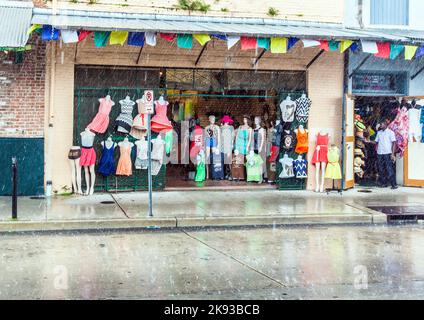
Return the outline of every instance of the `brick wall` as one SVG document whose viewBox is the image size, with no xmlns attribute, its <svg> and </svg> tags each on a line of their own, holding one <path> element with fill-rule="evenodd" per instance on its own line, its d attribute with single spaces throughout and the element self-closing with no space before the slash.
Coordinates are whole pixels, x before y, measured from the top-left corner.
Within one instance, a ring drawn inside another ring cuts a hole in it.
<svg viewBox="0 0 424 320">
<path fill-rule="evenodd" d="M 42 43 L 38 36 L 34 36 L 29 42 L 32 46 L 32 50 L 24 53 L 23 62 L 18 64 L 13 63 L 13 54 L 0 53 L 0 137 L 44 137 L 44 113 L 45 81 L 45 44 Z"/>
</svg>

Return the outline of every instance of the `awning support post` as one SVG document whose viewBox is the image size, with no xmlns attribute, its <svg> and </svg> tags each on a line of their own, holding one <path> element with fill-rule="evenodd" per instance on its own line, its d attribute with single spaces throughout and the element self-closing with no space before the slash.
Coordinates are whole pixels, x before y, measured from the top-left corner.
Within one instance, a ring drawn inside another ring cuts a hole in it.
<svg viewBox="0 0 424 320">
<path fill-rule="evenodd" d="M 349 78 L 351 78 L 355 72 L 357 72 L 365 63 L 372 55 L 370 54 L 368 54 L 361 62 L 352 72 L 352 73 L 349 74 Z"/>
<path fill-rule="evenodd" d="M 208 44 L 207 42 L 202 48 L 202 49 L 199 54 L 194 65 L 195 65 L 196 67 L 199 62 L 204 52 L 205 51 Z"/>
<path fill-rule="evenodd" d="M 326 51 L 322 49 L 321 49 L 313 59 L 307 64 L 306 69 L 307 70 L 311 67 L 314 62 Z"/>
</svg>

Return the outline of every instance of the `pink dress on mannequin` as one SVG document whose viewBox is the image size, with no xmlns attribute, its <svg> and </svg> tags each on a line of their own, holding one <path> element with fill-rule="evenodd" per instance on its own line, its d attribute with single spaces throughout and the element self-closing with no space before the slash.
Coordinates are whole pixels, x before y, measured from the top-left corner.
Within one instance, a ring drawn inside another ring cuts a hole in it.
<svg viewBox="0 0 424 320">
<path fill-rule="evenodd" d="M 108 100 L 104 98 L 100 98 L 100 104 L 98 112 L 91 122 L 87 127 L 92 131 L 98 133 L 105 133 L 109 125 L 109 114 L 113 105 L 113 101 L 112 100 Z"/>
</svg>

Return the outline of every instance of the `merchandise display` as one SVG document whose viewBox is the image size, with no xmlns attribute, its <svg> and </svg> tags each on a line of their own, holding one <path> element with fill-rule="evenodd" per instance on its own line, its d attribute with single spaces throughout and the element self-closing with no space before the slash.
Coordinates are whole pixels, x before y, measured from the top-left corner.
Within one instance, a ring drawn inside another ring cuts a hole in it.
<svg viewBox="0 0 424 320">
<path fill-rule="evenodd" d="M 137 148 L 136 158 L 134 166 L 135 166 L 135 169 L 147 169 L 148 167 L 148 143 L 145 137 L 143 137 L 143 138 L 135 142 L 135 144 Z"/>
<path fill-rule="evenodd" d="M 307 123 L 309 118 L 309 112 L 311 105 L 311 101 L 310 99 L 306 97 L 306 94 L 302 94 L 302 96 L 295 101 L 296 105 L 296 109 L 295 114 L 296 120 L 301 123 Z"/>
<path fill-rule="evenodd" d="M 205 160 L 206 160 L 205 154 L 204 150 L 200 150 L 197 155 L 196 164 L 196 170 L 195 181 L 198 182 L 202 182 L 205 180 L 206 176 Z"/>
<path fill-rule="evenodd" d="M 325 178 L 334 179 L 334 180 L 338 180 L 342 179 L 342 176 L 341 169 L 339 161 L 340 161 L 340 152 L 339 148 L 335 145 L 331 145 L 328 151 L 327 155 L 328 161 L 326 169 Z"/>
<path fill-rule="evenodd" d="M 129 96 L 125 96 L 127 97 L 123 100 L 120 100 L 119 102 L 121 106 L 121 111 L 120 115 L 116 118 L 115 123 L 115 127 L 117 132 L 124 133 L 126 134 L 130 132 L 133 124 L 133 116 L 132 118 L 133 107 L 135 104 L 135 102 L 131 100 Z"/>
<path fill-rule="evenodd" d="M 295 159 L 293 163 L 294 165 L 294 171 L 297 179 L 298 178 L 302 178 L 300 179 L 307 178 L 307 162 L 300 154 L 297 159 Z"/>
<path fill-rule="evenodd" d="M 295 130 L 296 134 L 296 138 L 297 142 L 295 150 L 296 153 L 301 154 L 307 153 L 308 149 L 308 131 L 309 130 L 305 129 L 301 124 L 298 129 Z"/>
<path fill-rule="evenodd" d="M 79 159 L 80 159 L 81 155 L 81 147 L 79 146 L 72 146 L 69 151 L 68 155 L 68 159 L 71 169 L 71 180 L 73 192 L 77 194 L 82 194 L 81 183 L 81 167 Z"/>
<path fill-rule="evenodd" d="M 163 131 L 166 132 L 173 129 L 172 123 L 171 123 L 167 117 L 167 107 L 169 103 L 165 100 L 163 96 L 160 96 L 159 100 L 158 100 L 154 102 L 155 106 L 155 110 L 156 114 L 152 117 L 151 122 L 151 131 L 159 133 Z"/>
<path fill-rule="evenodd" d="M 85 195 L 91 195 L 94 193 L 94 189 L 96 177 L 95 173 L 96 153 L 93 147 L 95 135 L 89 128 L 85 128 L 85 130 L 80 133 L 81 139 L 81 156 L 79 160 L 80 166 L 84 167 L 85 178 L 86 188 Z"/>
<path fill-rule="evenodd" d="M 282 166 L 282 170 L 279 176 L 279 178 L 290 178 L 295 177 L 293 163 L 295 161 L 286 154 L 284 154 L 284 156 L 278 161 L 280 162 Z"/>
<path fill-rule="evenodd" d="M 328 155 L 328 146 L 330 135 L 322 130 L 316 135 L 316 145 L 312 159 L 311 163 L 316 166 L 315 175 L 315 192 L 324 192 L 324 187 L 326 167 L 328 160 L 327 153 Z"/>
<path fill-rule="evenodd" d="M 415 107 L 414 107 L 408 110 L 408 118 L 409 122 L 408 124 L 409 128 L 409 132 L 408 134 L 409 138 L 409 142 L 421 142 L 422 136 L 422 124 L 420 123 L 421 113 L 421 109 L 419 109 Z"/>
<path fill-rule="evenodd" d="M 151 154 L 152 164 L 152 169 L 151 171 L 153 176 L 157 175 L 159 172 L 162 166 L 164 158 L 165 152 L 165 142 L 162 138 L 161 135 L 158 135 L 157 138 L 152 140 L 152 150 Z"/>
<path fill-rule="evenodd" d="M 296 135 L 294 131 L 292 130 L 283 130 L 282 134 L 282 138 L 281 149 L 285 151 L 292 151 L 294 148 L 296 144 Z"/>
<path fill-rule="evenodd" d="M 128 138 L 126 137 L 122 142 L 118 143 L 119 149 L 120 147 L 120 155 L 118 163 L 116 170 L 116 175 L 119 175 L 128 176 L 132 175 L 132 169 L 131 152 L 132 148 L 134 145 L 133 143 L 129 142 Z"/>
<path fill-rule="evenodd" d="M 280 103 L 280 108 L 282 117 L 282 121 L 286 123 L 289 122 L 293 122 L 295 117 L 296 103 L 296 102 L 291 99 L 290 95 L 288 95 L 287 98 Z"/>
<path fill-rule="evenodd" d="M 397 149 L 397 153 L 401 158 L 404 153 L 408 143 L 409 130 L 408 109 L 404 106 L 397 110 L 397 114 L 395 119 L 389 124 L 388 128 L 392 130 L 395 133 Z"/>
<path fill-rule="evenodd" d="M 109 95 L 108 95 L 104 98 L 100 98 L 99 100 L 100 104 L 98 112 L 90 124 L 88 124 L 87 128 L 96 133 L 104 133 L 108 129 L 109 123 L 109 115 L 111 111 L 112 108 L 115 104 L 111 99 Z"/>
<path fill-rule="evenodd" d="M 136 100 L 137 105 L 138 109 L 138 114 L 134 117 L 133 122 L 132 129 L 131 127 L 130 135 L 137 139 L 142 139 L 147 133 L 147 118 L 145 104 L 144 96 L 140 99 Z"/>
<path fill-rule="evenodd" d="M 252 129 L 249 124 L 249 117 L 245 115 L 244 117 L 243 115 L 243 125 L 239 126 L 236 133 L 235 150 L 236 150 L 241 154 L 246 156 L 250 147 L 252 136 Z"/>
<path fill-rule="evenodd" d="M 206 173 L 207 179 L 211 178 L 210 171 L 222 170 L 222 165 L 220 166 L 221 161 L 220 148 L 220 138 L 221 134 L 220 127 L 215 124 L 216 119 L 215 115 L 211 115 L 208 117 L 209 125 L 205 129 L 205 140 L 206 156 L 206 160 L 209 165 L 206 166 Z M 219 171 L 216 171 L 218 177 L 220 175 Z"/>
<path fill-rule="evenodd" d="M 245 160 L 245 156 L 236 150 L 234 153 L 232 161 L 231 170 L 232 179 L 236 181 L 241 180 L 245 180 L 245 172 L 244 168 Z"/>
<path fill-rule="evenodd" d="M 102 141 L 102 146 L 103 146 L 101 159 L 100 160 L 98 168 L 98 172 L 104 176 L 108 176 L 114 174 L 116 170 L 115 167 L 114 153 L 116 144 L 113 142 L 111 137 L 109 137 L 106 141 Z"/>
<path fill-rule="evenodd" d="M 263 161 L 260 155 L 257 154 L 252 151 L 248 152 L 250 153 L 246 156 L 246 165 L 245 163 L 246 168 L 247 178 L 246 180 L 249 182 L 256 182 L 261 183 L 263 180 Z"/>
</svg>

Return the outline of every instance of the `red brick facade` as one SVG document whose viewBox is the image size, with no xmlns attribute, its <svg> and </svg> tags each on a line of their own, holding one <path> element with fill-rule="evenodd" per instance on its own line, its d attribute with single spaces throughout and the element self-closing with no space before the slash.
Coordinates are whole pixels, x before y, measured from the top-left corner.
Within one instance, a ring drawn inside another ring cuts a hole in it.
<svg viewBox="0 0 424 320">
<path fill-rule="evenodd" d="M 0 137 L 44 137 L 44 117 L 45 95 L 45 58 L 46 46 L 36 34 L 28 41 L 32 46 L 32 50 L 28 51 L 23 54 L 23 63 L 14 64 L 14 53 L 10 54 L 0 53 Z"/>
</svg>

